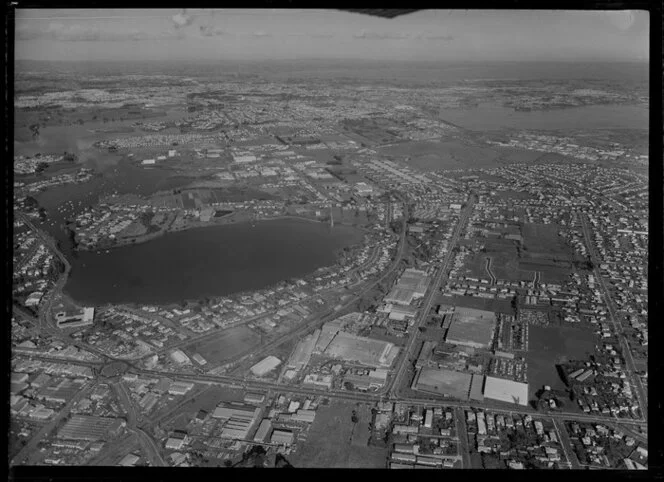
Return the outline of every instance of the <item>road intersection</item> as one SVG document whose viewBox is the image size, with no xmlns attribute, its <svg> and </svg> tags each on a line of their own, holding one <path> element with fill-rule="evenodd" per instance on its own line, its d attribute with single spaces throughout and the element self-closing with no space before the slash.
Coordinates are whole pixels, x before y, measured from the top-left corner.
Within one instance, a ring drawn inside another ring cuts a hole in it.
<svg viewBox="0 0 664 482">
<path fill-rule="evenodd" d="M 638 432 L 645 426 L 647 409 L 645 392 L 634 370 L 634 362 L 627 346 L 624 351 L 631 379 L 642 410 L 643 419 L 617 419 L 574 412 L 539 412 L 529 407 L 510 408 L 488 401 L 470 403 L 456 400 L 424 397 L 410 397 L 399 395 L 404 375 L 412 359 L 412 352 L 418 338 L 418 328 L 427 322 L 432 305 L 445 280 L 455 253 L 455 248 L 472 212 L 474 201 L 472 196 L 461 212 L 448 246 L 448 252 L 440 264 L 428 291 L 421 303 L 419 313 L 394 374 L 382 390 L 363 393 L 290 385 L 279 382 L 246 379 L 245 377 L 152 370 L 144 368 L 140 361 L 144 357 L 133 360 L 122 360 L 130 372 L 151 377 L 156 376 L 217 386 L 288 393 L 309 396 L 319 396 L 352 402 L 370 403 L 384 401 L 430 407 L 451 407 L 455 409 L 463 467 L 470 467 L 464 412 L 469 409 L 483 409 L 503 413 L 517 413 L 552 419 L 566 455 L 573 467 L 578 466 L 564 426 L 564 421 L 574 421 L 596 423 L 612 423 L 639 438 Z M 92 346 L 73 340 L 55 328 L 50 318 L 52 303 L 64 286 L 71 266 L 55 243 L 19 213 L 29 227 L 39 235 L 64 263 L 65 271 L 38 312 L 38 320 L 40 329 L 98 356 L 101 361 L 85 361 L 27 352 L 21 354 L 35 359 L 90 367 L 97 373 L 101 373 L 105 365 L 119 361 Z M 399 268 L 406 251 L 406 223 L 408 219 L 408 205 L 404 202 L 404 214 L 397 252 L 391 266 L 343 305 L 331 308 L 307 323 L 301 325 L 263 346 L 257 354 L 266 353 L 276 346 L 303 335 L 335 317 L 344 310 L 349 308 Z M 153 465 L 166 465 L 155 442 L 147 431 L 156 423 L 141 417 L 119 377 L 115 376 L 109 379 L 127 415 L 128 429 L 135 434 Z M 15 464 L 25 459 L 35 443 L 46 435 L 83 395 L 89 391 L 89 387 L 76 394 L 54 420 L 43 428 L 39 437 L 35 437 L 14 459 Z M 612 301 L 600 274 L 595 267 L 596 275 L 606 300 L 610 318 L 622 343 L 626 344 L 622 328 L 616 317 Z M 163 348 L 159 353 L 218 334 L 214 331 Z M 586 220 L 582 215 L 582 224 L 593 260 L 597 264 L 596 255 Z"/>
</svg>

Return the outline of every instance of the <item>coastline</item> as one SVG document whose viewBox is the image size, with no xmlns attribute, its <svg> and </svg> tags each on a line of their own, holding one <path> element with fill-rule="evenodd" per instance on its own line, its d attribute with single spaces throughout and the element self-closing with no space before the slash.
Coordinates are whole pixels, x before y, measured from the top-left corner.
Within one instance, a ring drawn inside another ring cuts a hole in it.
<svg viewBox="0 0 664 482">
<path fill-rule="evenodd" d="M 179 228 L 161 230 L 154 232 L 141 235 L 136 237 L 117 239 L 112 245 L 107 241 L 101 246 L 88 247 L 77 244 L 75 250 L 80 251 L 94 252 L 104 250 L 109 250 L 120 247 L 144 243 L 170 233 L 180 232 L 192 229 L 230 225 L 235 225 L 251 223 L 289 219 L 300 221 L 307 221 L 317 223 L 327 223 L 327 221 L 291 215 L 280 215 L 280 216 L 261 218 L 242 218 L 236 221 L 232 222 L 214 223 L 202 221 L 198 221 Z M 353 227 L 362 231 L 365 231 L 364 227 L 347 224 L 339 221 L 336 225 L 348 226 Z"/>
</svg>

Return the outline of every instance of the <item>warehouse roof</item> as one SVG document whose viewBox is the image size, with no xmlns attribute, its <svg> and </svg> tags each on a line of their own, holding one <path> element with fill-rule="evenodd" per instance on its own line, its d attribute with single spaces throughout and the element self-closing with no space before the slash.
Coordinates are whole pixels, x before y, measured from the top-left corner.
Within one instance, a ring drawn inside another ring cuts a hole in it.
<svg viewBox="0 0 664 482">
<path fill-rule="evenodd" d="M 502 401 L 509 403 L 513 403 L 525 406 L 528 404 L 528 384 L 505 379 L 487 376 L 484 389 L 484 397 L 492 399 Z"/>
</svg>

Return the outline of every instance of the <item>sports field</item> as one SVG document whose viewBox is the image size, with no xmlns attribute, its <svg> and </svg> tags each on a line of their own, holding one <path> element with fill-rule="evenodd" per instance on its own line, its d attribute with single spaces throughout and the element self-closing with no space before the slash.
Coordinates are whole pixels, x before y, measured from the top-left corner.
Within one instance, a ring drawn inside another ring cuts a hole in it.
<svg viewBox="0 0 664 482">
<path fill-rule="evenodd" d="M 310 468 L 386 468 L 388 450 L 367 445 L 371 434 L 369 428 L 371 420 L 371 406 L 364 404 L 360 405 L 350 402 L 333 401 L 327 406 L 319 406 L 315 420 L 307 436 L 307 440 L 290 459 L 292 466 Z M 353 409 L 356 411 L 358 422 L 354 424 L 352 420 Z"/>
<path fill-rule="evenodd" d="M 425 367 L 420 371 L 415 388 L 419 391 L 444 395 L 457 399 L 467 400 L 472 376 L 466 373 L 462 373 L 450 370 L 427 368 Z"/>
<path fill-rule="evenodd" d="M 476 168 L 492 166 L 498 157 L 498 153 L 492 148 L 469 145 L 457 140 L 439 142 L 431 141 L 416 141 L 400 143 L 396 145 L 378 149 L 382 154 L 403 157 L 410 157 L 409 164 L 418 169 L 427 171 L 445 169 Z"/>
<path fill-rule="evenodd" d="M 560 227 L 554 223 L 549 224 L 533 223 L 524 223 L 521 230 L 524 240 L 524 247 L 529 256 L 536 257 L 540 254 L 544 257 L 549 257 L 557 259 L 569 259 L 571 253 L 571 249 L 558 234 Z"/>
<path fill-rule="evenodd" d="M 220 334 L 204 341 L 192 343 L 185 348 L 189 356 L 198 353 L 211 365 L 215 364 L 233 357 L 247 350 L 256 345 L 260 342 L 260 336 L 245 326 L 227 329 Z"/>
<path fill-rule="evenodd" d="M 565 386 L 558 374 L 555 365 L 569 360 L 578 359 L 585 360 L 588 353 L 593 353 L 597 337 L 590 328 L 567 325 L 556 326 L 551 324 L 547 327 L 532 325 L 529 328 L 529 350 L 526 357 L 528 364 L 529 398 L 534 398 L 534 393 L 545 385 L 549 385 L 554 389 L 564 390 Z"/>
</svg>

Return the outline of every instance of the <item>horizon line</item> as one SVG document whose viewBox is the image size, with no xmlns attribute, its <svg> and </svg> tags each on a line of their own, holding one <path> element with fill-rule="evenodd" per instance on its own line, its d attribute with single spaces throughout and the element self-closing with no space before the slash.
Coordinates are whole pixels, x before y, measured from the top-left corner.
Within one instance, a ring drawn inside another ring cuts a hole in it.
<svg viewBox="0 0 664 482">
<path fill-rule="evenodd" d="M 53 60 L 22 58 L 14 60 L 16 62 L 70 63 L 149 63 L 222 62 L 226 61 L 252 63 L 261 62 L 279 62 L 336 61 L 361 62 L 388 63 L 392 62 L 409 63 L 480 63 L 484 64 L 499 63 L 516 63 L 520 64 L 553 63 L 601 63 L 605 64 L 616 63 L 633 63 L 648 64 L 651 59 L 587 59 L 583 58 L 573 59 L 529 60 L 520 60 L 506 59 L 490 60 L 468 59 L 461 60 L 457 59 L 386 59 L 364 58 L 322 57 L 298 58 L 292 58 L 285 57 L 281 58 L 248 59 L 236 58 L 210 59 L 202 58 L 186 58 L 180 59 L 174 58 L 141 60 L 137 59 L 118 60 L 114 59 L 104 60 Z"/>
</svg>

